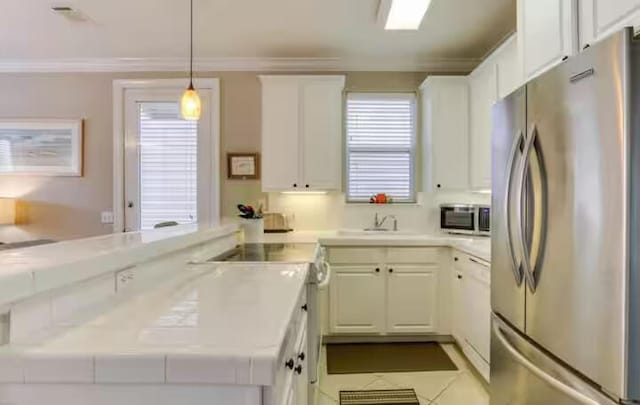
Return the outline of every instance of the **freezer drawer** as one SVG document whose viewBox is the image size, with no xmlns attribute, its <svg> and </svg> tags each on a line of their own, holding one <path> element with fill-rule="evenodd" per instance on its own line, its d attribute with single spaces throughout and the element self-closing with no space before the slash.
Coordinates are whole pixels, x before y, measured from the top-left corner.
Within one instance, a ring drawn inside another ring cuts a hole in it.
<svg viewBox="0 0 640 405">
<path fill-rule="evenodd" d="M 511 327 L 494 314 L 492 320 L 491 355 L 492 360 L 491 369 L 491 405 L 612 405 L 617 403 L 580 377 L 534 346 Z"/>
</svg>

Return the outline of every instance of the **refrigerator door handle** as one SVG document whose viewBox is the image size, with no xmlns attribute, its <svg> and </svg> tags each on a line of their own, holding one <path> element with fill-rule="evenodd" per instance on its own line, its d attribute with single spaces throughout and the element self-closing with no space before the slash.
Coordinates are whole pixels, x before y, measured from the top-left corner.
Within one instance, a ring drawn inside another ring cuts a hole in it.
<svg viewBox="0 0 640 405">
<path fill-rule="evenodd" d="M 585 405 L 602 405 L 602 403 L 591 398 L 559 380 L 548 374 L 542 369 L 528 359 L 521 353 L 509 342 L 499 324 L 500 322 L 494 316 L 493 321 L 493 327 L 495 335 L 501 344 L 517 362 L 543 381 L 557 390 L 578 402 Z"/>
<path fill-rule="evenodd" d="M 514 170 L 514 166 L 516 162 L 516 158 L 522 138 L 522 131 L 518 131 L 515 137 L 510 153 L 507 165 L 506 188 L 504 204 L 505 208 L 505 222 L 507 229 L 507 236 L 508 250 L 512 265 L 512 270 L 518 286 L 520 286 L 523 280 L 523 278 L 519 263 L 516 258 L 514 250 L 514 245 L 511 236 L 511 190 L 511 184 Z"/>
<path fill-rule="evenodd" d="M 530 260 L 530 253 L 526 241 L 523 226 L 523 205 L 525 200 L 524 187 L 529 166 L 530 156 L 537 134 L 537 128 L 535 124 L 533 124 L 524 145 L 522 163 L 520 169 L 520 177 L 518 199 L 517 208 L 518 206 L 518 238 L 523 257 L 522 258 L 522 263 L 524 275 L 531 290 L 535 293 L 536 287 Z"/>
</svg>

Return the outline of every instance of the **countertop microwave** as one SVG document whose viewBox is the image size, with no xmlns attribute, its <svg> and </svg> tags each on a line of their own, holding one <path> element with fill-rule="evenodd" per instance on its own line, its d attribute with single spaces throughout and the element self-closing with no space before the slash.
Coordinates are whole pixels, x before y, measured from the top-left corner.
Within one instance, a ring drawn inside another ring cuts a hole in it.
<svg viewBox="0 0 640 405">
<path fill-rule="evenodd" d="M 486 205 L 472 204 L 442 204 L 440 207 L 440 227 L 442 231 L 453 234 L 459 234 L 485 236 L 490 236 L 490 206 Z"/>
</svg>

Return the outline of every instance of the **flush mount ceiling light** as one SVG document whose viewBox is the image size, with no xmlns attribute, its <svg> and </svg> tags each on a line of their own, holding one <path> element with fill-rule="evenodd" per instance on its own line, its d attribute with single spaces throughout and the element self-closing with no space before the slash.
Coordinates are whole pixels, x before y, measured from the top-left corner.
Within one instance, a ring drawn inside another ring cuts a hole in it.
<svg viewBox="0 0 640 405">
<path fill-rule="evenodd" d="M 423 19 L 430 5 L 431 0 L 381 0 L 378 11 L 378 20 L 385 25 L 384 30 L 418 30 Z"/>
<path fill-rule="evenodd" d="M 190 80 L 188 88 L 185 91 L 182 96 L 181 103 L 181 115 L 184 120 L 199 120 L 201 115 L 201 101 L 199 96 L 193 85 L 193 0 L 190 0 L 190 72 L 189 76 Z"/>
</svg>

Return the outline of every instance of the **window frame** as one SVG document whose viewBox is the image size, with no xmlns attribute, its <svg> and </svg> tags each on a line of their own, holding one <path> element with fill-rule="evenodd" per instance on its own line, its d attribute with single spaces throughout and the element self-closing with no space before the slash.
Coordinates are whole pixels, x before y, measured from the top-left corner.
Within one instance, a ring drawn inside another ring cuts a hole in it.
<svg viewBox="0 0 640 405">
<path fill-rule="evenodd" d="M 418 142 L 417 143 L 418 125 L 418 94 L 414 91 L 374 92 L 360 91 L 345 91 L 344 114 L 344 133 L 345 165 L 344 180 L 346 185 L 345 190 L 345 202 L 348 204 L 370 204 L 369 200 L 359 199 L 352 199 L 350 195 L 350 166 L 351 150 L 353 149 L 359 152 L 381 153 L 390 152 L 403 152 L 407 151 L 407 147 L 396 147 L 382 152 L 378 149 L 372 148 L 360 147 L 350 148 L 349 144 L 348 123 L 348 107 L 349 99 L 351 95 L 357 95 L 359 99 L 365 99 L 369 98 L 373 99 L 406 97 L 411 99 L 413 126 L 411 136 L 411 143 L 408 148 L 410 157 L 409 173 L 410 181 L 410 198 L 405 200 L 393 200 L 394 204 L 417 204 L 417 179 L 416 166 Z"/>
</svg>

